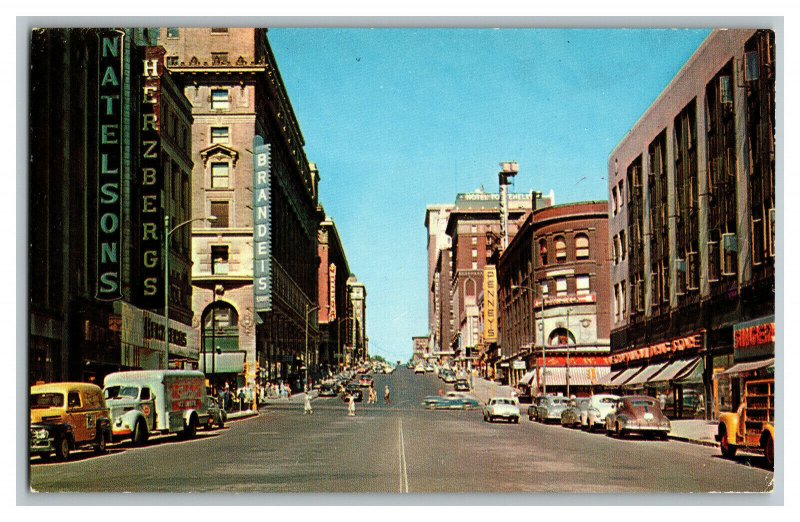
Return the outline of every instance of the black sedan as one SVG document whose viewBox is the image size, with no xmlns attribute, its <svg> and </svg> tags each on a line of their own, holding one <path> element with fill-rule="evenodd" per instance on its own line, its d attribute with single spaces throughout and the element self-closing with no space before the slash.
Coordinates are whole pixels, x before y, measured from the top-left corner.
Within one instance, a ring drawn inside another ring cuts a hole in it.
<svg viewBox="0 0 800 522">
<path fill-rule="evenodd" d="M 454 388 L 455 391 L 470 391 L 470 389 L 468 381 L 463 379 L 460 379 L 455 381 Z"/>
<path fill-rule="evenodd" d="M 363 393 L 360 387 L 354 384 L 349 384 L 342 393 L 341 397 L 343 401 L 348 402 L 351 395 L 355 402 L 363 402 Z"/>
</svg>

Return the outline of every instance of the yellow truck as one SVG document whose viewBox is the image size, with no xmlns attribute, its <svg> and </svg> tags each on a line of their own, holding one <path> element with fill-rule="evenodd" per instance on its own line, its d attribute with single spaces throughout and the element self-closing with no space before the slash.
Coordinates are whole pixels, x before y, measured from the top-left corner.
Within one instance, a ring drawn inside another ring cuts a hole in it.
<svg viewBox="0 0 800 522">
<path fill-rule="evenodd" d="M 774 466 L 774 379 L 760 379 L 745 382 L 744 391 L 744 399 L 736 412 L 721 413 L 716 438 L 720 445 L 722 456 L 726 458 L 733 458 L 739 448 L 746 451 L 763 452 L 769 466 Z"/>
</svg>

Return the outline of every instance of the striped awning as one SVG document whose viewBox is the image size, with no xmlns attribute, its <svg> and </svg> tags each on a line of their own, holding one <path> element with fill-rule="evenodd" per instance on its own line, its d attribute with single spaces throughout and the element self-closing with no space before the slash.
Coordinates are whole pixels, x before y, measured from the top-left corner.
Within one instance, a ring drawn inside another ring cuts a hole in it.
<svg viewBox="0 0 800 522">
<path fill-rule="evenodd" d="M 769 367 L 774 367 L 775 362 L 774 358 L 763 360 L 736 364 L 722 373 L 727 375 L 734 374 L 738 374 L 746 372 L 753 371 Z"/>
<path fill-rule="evenodd" d="M 532 370 L 524 374 L 522 378 L 520 379 L 519 384 L 520 385 L 526 385 L 533 379 L 535 372 L 536 371 Z"/>
<path fill-rule="evenodd" d="M 605 375 L 596 382 L 597 385 L 605 386 L 609 386 L 612 379 L 619 375 L 624 370 L 616 370 Z"/>
<path fill-rule="evenodd" d="M 666 366 L 670 363 L 665 362 L 646 366 L 642 371 L 637 374 L 625 384 L 626 386 L 639 385 L 646 383 L 652 377 L 662 370 Z"/>
<path fill-rule="evenodd" d="M 701 359 L 699 357 L 691 359 L 683 359 L 674 361 L 667 366 L 660 372 L 647 382 L 663 382 L 670 381 L 681 375 L 687 375 L 692 372 L 699 363 Z"/>
<path fill-rule="evenodd" d="M 606 366 L 590 367 L 581 366 L 583 367 L 573 367 L 569 368 L 570 386 L 589 386 L 596 385 L 602 378 L 610 373 L 610 367 Z M 565 386 L 567 381 L 567 367 L 548 367 L 545 374 L 546 376 L 545 383 L 549 386 Z"/>
<path fill-rule="evenodd" d="M 629 368 L 620 373 L 610 381 L 609 386 L 621 386 L 625 384 L 636 374 L 644 368 L 642 367 L 632 367 L 634 368 Z"/>
</svg>

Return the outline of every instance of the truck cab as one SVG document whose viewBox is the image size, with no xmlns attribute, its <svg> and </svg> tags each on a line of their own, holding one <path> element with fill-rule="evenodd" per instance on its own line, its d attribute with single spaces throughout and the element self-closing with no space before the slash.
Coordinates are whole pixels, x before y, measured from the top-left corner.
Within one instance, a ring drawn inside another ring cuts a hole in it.
<svg viewBox="0 0 800 522">
<path fill-rule="evenodd" d="M 731 412 L 721 413 L 716 438 L 720 445 L 722 456 L 726 458 L 733 458 L 739 448 L 744 450 L 763 453 L 769 466 L 774 467 L 774 379 L 759 379 L 745 382 L 744 389 L 744 399 L 735 413 Z"/>
</svg>

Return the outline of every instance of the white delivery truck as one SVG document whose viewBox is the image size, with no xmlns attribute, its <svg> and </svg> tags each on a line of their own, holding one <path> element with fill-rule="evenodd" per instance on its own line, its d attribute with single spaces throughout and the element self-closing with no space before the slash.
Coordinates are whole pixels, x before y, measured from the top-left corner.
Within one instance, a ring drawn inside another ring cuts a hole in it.
<svg viewBox="0 0 800 522">
<path fill-rule="evenodd" d="M 137 370 L 111 373 L 104 380 L 104 394 L 111 417 L 112 436 L 117 440 L 130 436 L 134 444 L 140 445 L 145 442 L 151 433 L 177 433 L 183 438 L 188 439 L 194 437 L 197 427 L 208 423 L 205 378 L 203 372 L 190 370 Z"/>
</svg>

